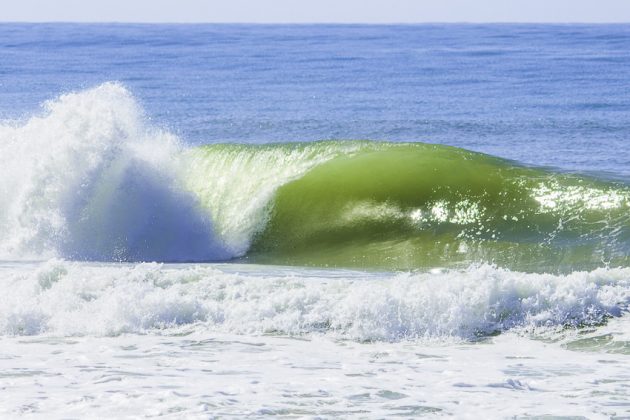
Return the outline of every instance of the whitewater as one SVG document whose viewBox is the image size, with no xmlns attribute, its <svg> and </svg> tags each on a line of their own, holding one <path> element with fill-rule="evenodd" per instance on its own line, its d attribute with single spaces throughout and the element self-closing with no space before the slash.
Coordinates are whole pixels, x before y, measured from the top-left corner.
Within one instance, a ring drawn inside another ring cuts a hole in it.
<svg viewBox="0 0 630 420">
<path fill-rule="evenodd" d="M 37 51 L 45 33 L 54 38 L 61 52 L 47 57 L 38 76 L 5 68 L 0 95 L 0 418 L 277 418 L 382 418 L 387 417 L 526 418 L 624 418 L 630 415 L 630 184 L 627 176 L 626 109 L 616 78 L 626 27 L 453 26 L 448 35 L 435 33 L 440 27 L 404 27 L 102 26 L 78 37 L 83 26 L 11 25 L 0 53 Z M 562 99 L 544 103 L 540 92 L 506 94 L 506 85 L 478 90 L 468 73 L 494 80 L 493 67 L 515 63 L 518 90 L 544 85 Z M 441 48 L 425 51 L 436 69 L 416 70 L 425 63 L 405 49 L 418 36 Z M 374 76 L 384 72 L 381 53 L 394 50 L 409 60 L 409 72 L 400 55 L 383 61 L 392 66 L 394 84 Z M 455 77 L 446 59 L 475 34 L 480 45 L 463 49 Z M 592 48 L 591 56 L 576 55 L 569 41 L 577 36 Z M 563 67 L 561 81 L 550 82 L 560 57 L 583 64 Z M 264 81 L 270 68 L 285 75 L 285 89 Z M 185 51 L 192 51 L 175 79 L 168 72 Z M 106 66 L 114 50 L 126 62 L 119 71 Z M 209 58 L 198 45 L 220 45 Z M 112 34 L 136 41 L 122 45 L 109 39 Z M 64 83 L 67 68 L 81 84 Z M 415 77 L 440 81 L 410 86 Z M 505 49 L 506 35 L 522 50 Z M 602 79 L 582 79 L 583 71 L 597 73 Z M 531 53 L 544 68 L 531 70 Z M 342 76 L 353 73 L 361 90 Z M 358 51 L 357 57 L 342 59 L 347 50 Z M 18 55 L 7 61 L 28 67 Z M 59 81 L 52 90 L 42 79 Z M 496 54 L 511 57 L 496 64 Z"/>
</svg>

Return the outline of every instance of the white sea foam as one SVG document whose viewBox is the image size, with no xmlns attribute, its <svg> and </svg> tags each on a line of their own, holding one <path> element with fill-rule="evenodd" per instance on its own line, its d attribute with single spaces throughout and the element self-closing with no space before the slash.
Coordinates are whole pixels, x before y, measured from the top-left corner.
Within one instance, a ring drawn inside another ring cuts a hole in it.
<svg viewBox="0 0 630 420">
<path fill-rule="evenodd" d="M 202 211 L 193 195 L 185 192 L 177 178 L 180 149 L 176 137 L 147 125 L 141 109 L 131 94 L 119 83 L 106 83 L 93 89 L 65 95 L 45 104 L 42 115 L 31 118 L 23 124 L 0 124 L 0 258 L 7 259 L 61 256 L 80 259 L 115 260 L 209 260 L 230 257 L 219 241 L 213 238 L 211 222 L 206 213 Z"/>
<path fill-rule="evenodd" d="M 247 266 L 232 265 L 221 269 L 211 266 L 166 266 L 158 264 L 118 265 L 99 266 L 82 263 L 52 260 L 34 269 L 2 269 L 1 293 L 5 297 L 0 304 L 0 333 L 7 335 L 111 335 L 187 329 L 243 334 L 282 334 L 297 335 L 322 334 L 362 341 L 368 340 L 433 339 L 469 339 L 512 329 L 551 330 L 603 323 L 608 317 L 621 316 L 630 300 L 630 269 L 601 269 L 590 272 L 576 272 L 569 275 L 527 274 L 483 266 L 461 271 L 440 271 L 432 273 L 368 275 L 354 272 L 268 269 L 253 275 Z"/>
<path fill-rule="evenodd" d="M 369 417 L 451 415 L 461 418 L 568 415 L 603 419 L 627 414 L 628 382 L 628 316 L 624 315 L 630 298 L 630 269 L 604 269 L 567 275 L 527 274 L 483 266 L 460 271 L 435 270 L 431 273 L 373 273 L 227 264 L 222 265 L 98 264 L 53 260 L 43 263 L 3 263 L 0 269 L 0 332 L 2 336 L 0 416 L 13 419 L 26 415 L 53 417 L 122 417 L 167 416 L 181 418 L 289 416 L 306 417 Z M 505 333 L 477 342 L 478 336 L 492 334 L 497 330 Z"/>
</svg>

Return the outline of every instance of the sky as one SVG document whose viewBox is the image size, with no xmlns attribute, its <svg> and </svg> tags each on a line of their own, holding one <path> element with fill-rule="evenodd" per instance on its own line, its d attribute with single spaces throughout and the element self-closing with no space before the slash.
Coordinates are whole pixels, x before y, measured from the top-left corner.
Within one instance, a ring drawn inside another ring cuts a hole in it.
<svg viewBox="0 0 630 420">
<path fill-rule="evenodd" d="M 9 22 L 75 21 L 82 22 L 208 22 L 228 23 L 233 22 L 256 23 L 407 23 L 442 22 L 630 22 L 630 0 L 222 0 L 0 0 L 0 21 Z"/>
</svg>

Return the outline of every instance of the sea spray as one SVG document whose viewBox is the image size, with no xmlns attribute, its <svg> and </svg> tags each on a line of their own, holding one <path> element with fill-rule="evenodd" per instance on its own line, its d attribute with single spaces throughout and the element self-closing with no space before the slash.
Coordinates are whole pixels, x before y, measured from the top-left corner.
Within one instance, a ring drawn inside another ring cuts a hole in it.
<svg viewBox="0 0 630 420">
<path fill-rule="evenodd" d="M 135 99 L 121 84 L 106 83 L 93 89 L 64 95 L 45 104 L 42 115 L 32 117 L 23 124 L 3 124 L 0 128 L 0 256 L 5 259 L 43 258 L 56 255 L 68 258 L 111 261 L 150 260 L 188 261 L 220 259 L 230 257 L 213 235 L 211 220 L 200 211 L 195 197 L 183 190 L 177 177 L 180 147 L 176 138 L 168 133 L 148 126 L 142 111 Z"/>
</svg>

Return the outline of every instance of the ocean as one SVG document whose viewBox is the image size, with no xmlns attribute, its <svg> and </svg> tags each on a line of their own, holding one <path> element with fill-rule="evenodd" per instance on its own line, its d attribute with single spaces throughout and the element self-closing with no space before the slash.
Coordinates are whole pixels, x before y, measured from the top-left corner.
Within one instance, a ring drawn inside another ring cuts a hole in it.
<svg viewBox="0 0 630 420">
<path fill-rule="evenodd" d="M 630 418 L 630 147 L 630 25 L 441 24 L 421 25 L 16 24 L 0 24 L 0 414 L 5 418 L 165 417 L 170 418 L 276 417 L 313 418 L 457 417 L 462 418 Z"/>
</svg>

